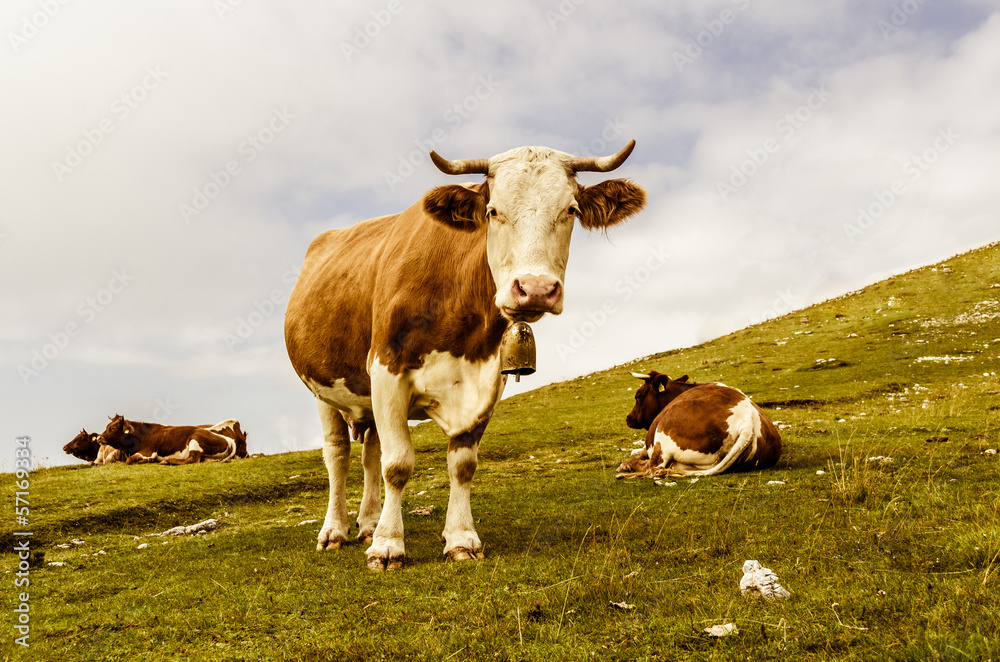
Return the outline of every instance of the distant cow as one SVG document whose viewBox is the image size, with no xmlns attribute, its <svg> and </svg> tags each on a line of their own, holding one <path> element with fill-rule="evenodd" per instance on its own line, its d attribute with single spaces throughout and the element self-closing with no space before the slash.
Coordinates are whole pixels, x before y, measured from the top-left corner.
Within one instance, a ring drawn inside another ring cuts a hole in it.
<svg viewBox="0 0 1000 662">
<path fill-rule="evenodd" d="M 739 390 L 717 383 L 690 383 L 687 375 L 675 380 L 654 371 L 647 375 L 631 373 L 644 382 L 635 395 L 635 406 L 626 419 L 627 426 L 634 429 L 648 429 L 645 446 L 640 454 L 623 462 L 619 467 L 618 472 L 653 473 L 670 476 L 708 476 L 736 469 L 765 468 L 775 465 L 781 453 L 781 438 L 775 426 L 763 411 Z"/>
<path fill-rule="evenodd" d="M 98 441 L 119 450 L 128 455 L 127 464 L 158 462 L 162 464 L 187 464 L 205 461 L 225 461 L 235 457 L 247 457 L 246 436 L 240 428 L 239 422 L 232 419 L 210 426 L 167 426 L 159 424 L 129 421 L 120 415 L 115 415 Z"/>
<path fill-rule="evenodd" d="M 84 428 L 77 436 L 63 447 L 64 452 L 95 465 L 101 465 L 116 462 L 123 462 L 127 459 L 124 453 L 110 446 L 99 444 L 100 435 L 93 433 L 88 433 Z"/>
</svg>

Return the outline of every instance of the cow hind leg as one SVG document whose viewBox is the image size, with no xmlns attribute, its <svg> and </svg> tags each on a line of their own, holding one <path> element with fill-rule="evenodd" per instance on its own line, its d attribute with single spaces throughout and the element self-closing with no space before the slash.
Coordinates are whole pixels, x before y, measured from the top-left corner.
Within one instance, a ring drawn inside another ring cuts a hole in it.
<svg viewBox="0 0 1000 662">
<path fill-rule="evenodd" d="M 338 549 L 348 541 L 349 527 L 346 498 L 346 481 L 350 459 L 350 438 L 348 434 L 347 425 L 339 411 L 321 400 L 317 399 L 319 413 L 323 429 L 323 457 L 328 472 L 330 489 L 327 513 L 321 530 L 318 536 L 317 550 Z"/>
<path fill-rule="evenodd" d="M 359 528 L 358 540 L 370 546 L 381 512 L 381 448 L 376 427 L 372 426 L 365 434 L 363 439 L 362 460 L 364 471 L 364 490 L 357 520 Z"/>
<path fill-rule="evenodd" d="M 450 494 L 445 526 L 442 537 L 445 543 L 443 555 L 449 560 L 462 560 L 483 559 L 484 555 L 481 542 L 475 527 L 471 509 L 471 485 L 478 463 L 477 454 L 479 442 L 486 427 L 486 421 L 470 432 L 459 435 L 450 440 L 447 457 L 450 482 Z"/>
</svg>

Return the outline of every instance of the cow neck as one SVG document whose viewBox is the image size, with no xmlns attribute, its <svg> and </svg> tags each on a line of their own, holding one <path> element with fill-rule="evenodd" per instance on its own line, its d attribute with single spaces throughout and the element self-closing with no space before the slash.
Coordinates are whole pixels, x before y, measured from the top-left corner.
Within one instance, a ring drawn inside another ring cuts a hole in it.
<svg viewBox="0 0 1000 662">
<path fill-rule="evenodd" d="M 470 231 L 455 230 L 421 213 L 414 218 L 400 217 L 400 221 L 409 228 L 397 246 L 389 246 L 389 254 L 407 256 L 399 278 L 388 281 L 383 291 L 393 302 L 388 319 L 376 332 L 379 359 L 395 374 L 421 367 L 428 353 L 438 351 L 473 362 L 482 361 L 496 354 L 508 324 L 494 303 L 496 288 L 487 258 L 485 227 Z"/>
</svg>

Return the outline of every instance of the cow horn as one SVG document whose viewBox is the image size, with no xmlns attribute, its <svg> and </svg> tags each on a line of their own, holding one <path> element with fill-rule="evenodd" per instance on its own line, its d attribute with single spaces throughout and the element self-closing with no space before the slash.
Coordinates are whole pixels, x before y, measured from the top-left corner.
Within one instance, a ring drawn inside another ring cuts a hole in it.
<svg viewBox="0 0 1000 662">
<path fill-rule="evenodd" d="M 633 372 L 630 371 L 631 376 L 632 376 L 639 379 L 646 380 L 650 378 L 650 375 Z"/>
<path fill-rule="evenodd" d="M 444 173 L 452 175 L 473 174 L 488 174 L 489 159 L 483 159 L 449 160 L 442 157 L 432 150 L 429 155 L 436 167 Z"/>
<path fill-rule="evenodd" d="M 582 172 L 586 171 L 599 172 L 608 172 L 616 169 L 624 163 L 631 153 L 635 146 L 635 140 L 633 139 L 623 148 L 615 154 L 603 157 L 573 157 L 568 161 L 567 166 L 575 172 Z"/>
</svg>

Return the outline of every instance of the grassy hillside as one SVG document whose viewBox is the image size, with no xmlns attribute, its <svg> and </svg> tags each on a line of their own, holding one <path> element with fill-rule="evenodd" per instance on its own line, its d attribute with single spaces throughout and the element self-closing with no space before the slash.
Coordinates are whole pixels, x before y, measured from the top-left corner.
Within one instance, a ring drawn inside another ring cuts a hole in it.
<svg viewBox="0 0 1000 662">
<path fill-rule="evenodd" d="M 327 480 L 319 452 L 293 453 L 218 465 L 63 467 L 31 474 L 33 544 L 45 553 L 31 569 L 31 649 L 13 645 L 14 603 L 6 601 L 2 659 L 377 660 L 1000 659 L 1000 456 L 984 452 L 999 447 L 1000 247 L 991 246 L 884 281 L 864 290 L 712 341 L 511 398 L 502 403 L 483 442 L 472 502 L 488 558 L 478 563 L 444 564 L 439 539 L 448 497 L 444 436 L 430 424 L 416 428 L 417 470 L 407 490 L 406 511 L 432 504 L 430 516 L 406 515 L 408 566 L 397 574 L 365 572 L 363 545 L 321 554 L 314 551 L 316 532 L 325 512 Z M 781 427 L 786 451 L 775 469 L 657 485 L 647 480 L 615 480 L 614 469 L 643 436 L 623 425 L 637 382 L 626 371 L 654 369 L 699 381 L 722 381 L 750 393 Z M 775 605 L 743 598 L 737 587 L 747 558 L 772 568 L 793 597 Z M 149 534 L 210 517 L 223 521 L 216 533 L 166 540 Z M 719 640 L 704 635 L 705 627 L 732 622 L 740 632 Z M 3 570 L 17 570 L 9 528 L 3 541 Z M 350 507 L 360 500 L 360 461 L 352 463 Z M 13 476 L 0 482 L 13 502 Z"/>
</svg>

